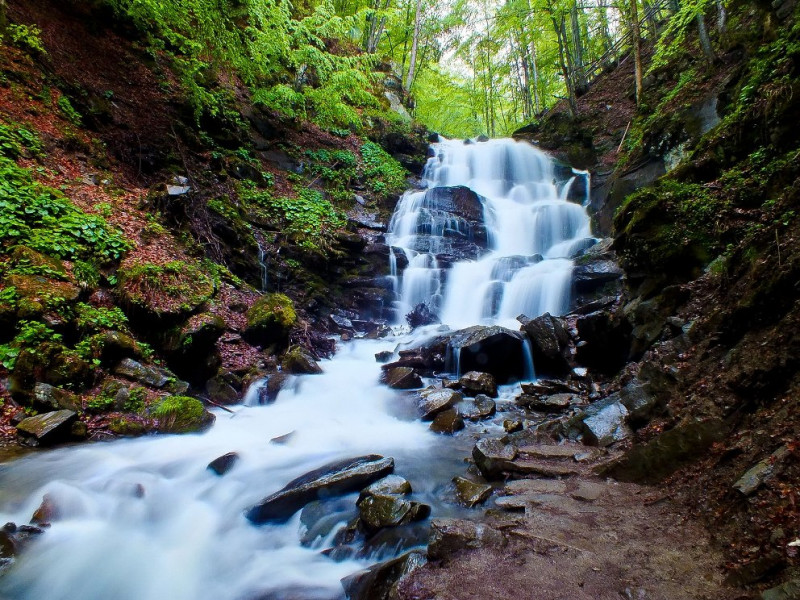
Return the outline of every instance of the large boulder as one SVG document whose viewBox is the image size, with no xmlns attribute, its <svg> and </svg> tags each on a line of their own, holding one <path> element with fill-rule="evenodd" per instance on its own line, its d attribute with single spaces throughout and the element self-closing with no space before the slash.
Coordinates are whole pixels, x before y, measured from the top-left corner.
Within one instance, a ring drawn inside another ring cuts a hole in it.
<svg viewBox="0 0 800 600">
<path fill-rule="evenodd" d="M 382 494 L 377 493 L 367 495 L 359 499 L 357 503 L 361 522 L 368 532 L 372 533 L 387 527 L 395 527 L 427 518 L 430 514 L 431 510 L 429 506 L 409 500 L 401 496 L 393 494 Z"/>
<path fill-rule="evenodd" d="M 419 408 L 422 420 L 429 421 L 434 419 L 436 415 L 453 407 L 462 400 L 462 396 L 459 392 L 447 388 L 422 392 L 419 404 Z"/>
<path fill-rule="evenodd" d="M 365 570 L 361 571 L 342 579 L 342 585 L 349 600 L 390 600 L 396 598 L 396 591 L 399 581 L 418 567 L 424 565 L 427 561 L 423 552 L 416 550 L 385 562 L 374 565 Z"/>
<path fill-rule="evenodd" d="M 465 373 L 471 371 L 490 373 L 500 383 L 505 383 L 512 379 L 522 379 L 529 367 L 524 346 L 524 337 L 522 333 L 498 326 L 474 326 L 451 334 L 448 344 L 452 356 L 458 356 L 460 371 Z"/>
<path fill-rule="evenodd" d="M 211 426 L 215 420 L 215 416 L 206 410 L 202 402 L 194 398 L 185 396 L 170 396 L 165 398 L 153 408 L 151 414 L 156 421 L 158 431 L 165 433 L 189 433 L 201 431 Z"/>
<path fill-rule="evenodd" d="M 465 428 L 465 424 L 463 419 L 456 409 L 451 408 L 442 412 L 438 413 L 431 424 L 430 429 L 436 433 L 447 434 L 452 434 Z"/>
<path fill-rule="evenodd" d="M 419 375 L 416 374 L 412 368 L 401 366 L 392 368 L 383 372 L 382 377 L 382 382 L 394 389 L 413 389 L 422 387 L 422 381 Z"/>
<path fill-rule="evenodd" d="M 630 437 L 632 433 L 626 422 L 628 411 L 624 405 L 619 401 L 618 397 L 614 395 L 587 407 L 582 418 L 584 433 L 586 441 L 591 444 L 603 447 Z"/>
<path fill-rule="evenodd" d="M 283 370 L 289 373 L 296 374 L 319 374 L 323 372 L 321 368 L 308 350 L 300 346 L 294 346 L 285 353 L 282 363 Z"/>
<path fill-rule="evenodd" d="M 18 433 L 31 445 L 51 445 L 69 440 L 73 424 L 77 418 L 76 412 L 69 410 L 60 410 L 45 413 L 24 419 L 16 428 Z"/>
<path fill-rule="evenodd" d="M 546 313 L 533 319 L 528 319 L 524 317 L 519 318 L 522 324 L 522 328 L 531 344 L 532 355 L 534 366 L 538 374 L 544 373 L 561 376 L 569 372 L 570 368 L 570 338 L 563 320 Z"/>
<path fill-rule="evenodd" d="M 57 410 L 64 409 L 76 412 L 82 410 L 82 405 L 80 397 L 73 393 L 50 385 L 45 383 L 37 382 L 34 388 L 34 403 L 39 409 L 50 410 Z"/>
<path fill-rule="evenodd" d="M 576 359 L 578 363 L 606 374 L 614 374 L 624 365 L 629 355 L 631 344 L 631 326 L 627 321 L 616 315 L 610 314 L 606 311 L 596 311 L 580 317 L 577 321 L 578 336 L 580 340 L 576 347 Z"/>
<path fill-rule="evenodd" d="M 506 545 L 507 541 L 501 532 L 483 523 L 466 520 L 445 518 L 441 518 L 432 520 L 428 549 L 428 560 L 439 560 L 449 558 L 458 551 L 466 549 L 475 549 L 488 546 L 493 547 L 502 547 Z"/>
<path fill-rule="evenodd" d="M 168 383 L 169 378 L 163 370 L 153 367 L 146 366 L 130 358 L 125 358 L 113 369 L 113 373 L 146 386 L 157 388 L 162 388 Z"/>
<path fill-rule="evenodd" d="M 490 397 L 497 397 L 498 393 L 496 380 L 491 374 L 483 372 L 473 371 L 469 371 L 462 376 L 459 380 L 460 387 L 466 395 L 473 396 L 484 395 Z"/>
<path fill-rule="evenodd" d="M 463 477 L 457 476 L 453 478 L 456 495 L 460 503 L 470 508 L 476 505 L 484 502 L 488 499 L 492 492 L 493 488 L 489 484 L 474 481 Z"/>
<path fill-rule="evenodd" d="M 505 472 L 513 468 L 513 462 L 517 455 L 517 449 L 513 446 L 505 443 L 499 439 L 491 438 L 484 438 L 479 440 L 473 448 L 472 455 L 476 465 L 483 476 L 490 480 L 498 478 Z"/>
<path fill-rule="evenodd" d="M 371 483 L 391 473 L 394 468 L 394 460 L 377 455 L 367 455 L 333 462 L 312 471 L 288 483 L 284 488 L 265 498 L 246 512 L 246 517 L 255 524 L 261 524 L 269 522 L 285 522 L 298 510 L 310 502 L 320 498 L 343 494 L 359 490 Z"/>
<path fill-rule="evenodd" d="M 465 419 L 477 421 L 490 417 L 496 413 L 496 402 L 484 394 L 478 394 L 475 398 L 467 399 L 458 404 L 457 407 L 459 414 Z"/>
<path fill-rule="evenodd" d="M 290 329 L 297 322 L 297 316 L 292 301 L 288 296 L 278 293 L 272 293 L 262 296 L 247 312 L 247 326 L 243 333 L 245 339 L 252 343 L 265 346 L 273 344 L 285 344 L 288 339 Z"/>
</svg>

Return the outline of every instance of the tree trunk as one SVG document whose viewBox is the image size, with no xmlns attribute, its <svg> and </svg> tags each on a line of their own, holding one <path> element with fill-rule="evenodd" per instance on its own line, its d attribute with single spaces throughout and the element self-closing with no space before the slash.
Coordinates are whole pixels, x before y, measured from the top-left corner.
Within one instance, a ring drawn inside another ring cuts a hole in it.
<svg viewBox="0 0 800 600">
<path fill-rule="evenodd" d="M 6 0 L 0 0 L 0 34 L 3 34 L 7 30 L 8 22 Z"/>
<path fill-rule="evenodd" d="M 419 36 L 421 21 L 421 0 L 416 0 L 415 20 L 414 29 L 409 67 L 406 83 L 406 91 L 410 93 L 411 86 L 414 80 L 416 67 Z"/>
<path fill-rule="evenodd" d="M 718 17 L 717 20 L 717 29 L 720 34 L 725 34 L 727 25 L 727 12 L 724 4 L 724 0 L 716 0 L 717 12 Z"/>
<path fill-rule="evenodd" d="M 641 52 L 641 39 L 640 26 L 639 22 L 637 0 L 630 0 L 630 12 L 631 22 L 632 42 L 634 59 L 636 99 L 637 105 L 641 104 L 643 92 L 643 76 Z"/>
<path fill-rule="evenodd" d="M 576 90 L 576 94 L 584 94 L 588 86 L 584 65 L 583 48 L 583 44 L 578 13 L 577 3 L 573 2 L 570 12 L 572 42 L 573 50 L 572 54 L 573 60 L 574 86 Z"/>
<path fill-rule="evenodd" d="M 539 77 L 537 61 L 537 52 L 535 43 L 533 40 L 530 47 L 531 51 L 531 58 L 533 73 L 533 82 L 534 102 L 535 114 L 539 113 L 542 107 L 542 101 L 541 92 L 539 89 Z"/>
<path fill-rule="evenodd" d="M 704 15 L 700 12 L 696 18 L 699 38 L 702 49 L 705 56 L 709 62 L 713 63 L 716 58 L 712 48 L 710 39 L 706 28 Z"/>
</svg>

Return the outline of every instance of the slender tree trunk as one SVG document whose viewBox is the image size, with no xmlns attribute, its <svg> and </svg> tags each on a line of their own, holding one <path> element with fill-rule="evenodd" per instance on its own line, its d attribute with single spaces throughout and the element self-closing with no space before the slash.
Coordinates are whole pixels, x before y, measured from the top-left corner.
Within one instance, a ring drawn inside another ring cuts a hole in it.
<svg viewBox="0 0 800 600">
<path fill-rule="evenodd" d="M 574 117 L 577 115 L 577 109 L 575 95 L 569 68 L 565 56 L 569 52 L 565 52 L 565 41 L 562 33 L 564 20 L 562 15 L 560 25 L 555 14 L 551 11 L 551 18 L 557 37 L 559 53 L 559 60 L 563 76 L 567 90 L 568 100 L 568 104 L 571 116 Z"/>
<path fill-rule="evenodd" d="M 705 22 L 705 18 L 703 14 L 699 13 L 696 18 L 699 40 L 704 54 L 708 61 L 713 63 L 715 61 L 716 57 L 713 51 Z"/>
<path fill-rule="evenodd" d="M 657 38 L 657 23 L 655 15 L 655 10 L 651 3 L 647 0 L 643 0 L 643 9 L 645 13 L 644 18 L 647 25 L 647 38 L 653 40 Z"/>
<path fill-rule="evenodd" d="M 421 0 L 416 0 L 415 20 L 414 29 L 409 67 L 406 83 L 406 91 L 410 93 L 411 86 L 414 80 L 416 67 L 419 36 L 421 20 Z"/>
<path fill-rule="evenodd" d="M 717 12 L 717 29 L 720 34 L 725 34 L 727 26 L 727 11 L 724 4 L 724 0 L 716 0 Z"/>
<path fill-rule="evenodd" d="M 632 35 L 632 42 L 634 59 L 635 79 L 636 100 L 637 104 L 641 104 L 643 92 L 643 75 L 641 51 L 641 37 L 637 1 L 639 0 L 629 0 L 630 4 L 631 29 Z"/>
<path fill-rule="evenodd" d="M 539 88 L 539 77 L 537 59 L 537 53 L 535 41 L 531 40 L 531 59 L 533 71 L 533 81 L 534 100 L 535 114 L 538 114 L 543 107 L 542 92 Z"/>
<path fill-rule="evenodd" d="M 583 45 L 583 38 L 581 34 L 580 23 L 578 13 L 577 3 L 573 2 L 570 11 L 571 30 L 573 53 L 572 51 L 573 60 L 574 86 L 577 93 L 584 93 L 588 85 L 584 66 Z"/>
</svg>

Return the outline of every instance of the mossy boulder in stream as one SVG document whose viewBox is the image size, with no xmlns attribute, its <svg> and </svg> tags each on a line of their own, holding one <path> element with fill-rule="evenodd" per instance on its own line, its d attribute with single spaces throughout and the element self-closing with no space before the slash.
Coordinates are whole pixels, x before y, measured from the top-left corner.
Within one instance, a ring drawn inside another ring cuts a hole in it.
<svg viewBox="0 0 800 600">
<path fill-rule="evenodd" d="M 200 401 L 194 398 L 185 396 L 170 396 L 163 399 L 152 412 L 152 416 L 158 421 L 158 431 L 166 433 L 189 433 L 203 430 L 212 424 L 215 419 L 214 415 L 208 412 Z"/>
<path fill-rule="evenodd" d="M 261 297 L 247 312 L 247 327 L 244 333 L 245 338 L 255 344 L 266 345 L 287 342 L 290 328 L 297 322 L 297 316 L 291 299 L 286 295 L 279 293 L 270 293 Z"/>
</svg>

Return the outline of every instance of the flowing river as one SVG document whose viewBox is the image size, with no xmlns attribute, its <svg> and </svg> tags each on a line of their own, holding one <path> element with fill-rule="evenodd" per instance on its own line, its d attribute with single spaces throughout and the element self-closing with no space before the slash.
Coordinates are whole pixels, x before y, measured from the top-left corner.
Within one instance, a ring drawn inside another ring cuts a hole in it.
<svg viewBox="0 0 800 600">
<path fill-rule="evenodd" d="M 464 471 L 464 461 L 477 433 L 469 429 L 454 436 L 437 436 L 416 418 L 414 399 L 379 384 L 380 368 L 374 354 L 408 343 L 411 334 L 398 333 L 396 337 L 343 343 L 332 360 L 321 362 L 324 374 L 296 377 L 272 405 L 235 407 L 235 414 L 218 411 L 215 425 L 204 434 L 148 437 L 39 452 L 0 467 L 0 519 L 26 524 L 46 494 L 58 511 L 50 528 L 37 538 L 0 581 L 0 597 L 10 600 L 181 600 L 330 599 L 343 597 L 340 579 L 396 552 L 405 544 L 390 537 L 366 551 L 337 561 L 320 552 L 330 547 L 335 530 L 303 545 L 299 512 L 284 524 L 254 526 L 243 511 L 296 477 L 337 459 L 375 453 L 395 458 L 395 472 L 412 482 L 414 500 L 432 505 L 434 517 L 464 512 L 448 500 L 449 478 Z M 583 207 L 566 200 L 571 180 L 557 181 L 551 159 L 531 146 L 505 139 L 479 143 L 444 141 L 433 145 L 434 155 L 427 165 L 423 181 L 429 189 L 466 186 L 478 193 L 481 210 L 477 223 L 467 223 L 425 191 L 406 192 L 399 204 L 386 240 L 394 247 L 392 266 L 399 319 L 420 303 L 426 303 L 442 322 L 455 328 L 478 323 L 512 324 L 518 314 L 564 313 L 569 309 L 571 256 L 591 242 L 588 217 Z M 206 469 L 210 461 L 233 450 L 241 458 L 223 478 Z M 355 495 L 342 499 L 342 527 L 353 516 Z M 467 240 L 469 258 L 452 253 L 452 240 Z M 501 417 L 480 424 L 480 429 L 501 429 Z M 409 265 L 398 268 L 399 253 L 404 254 Z"/>
</svg>

